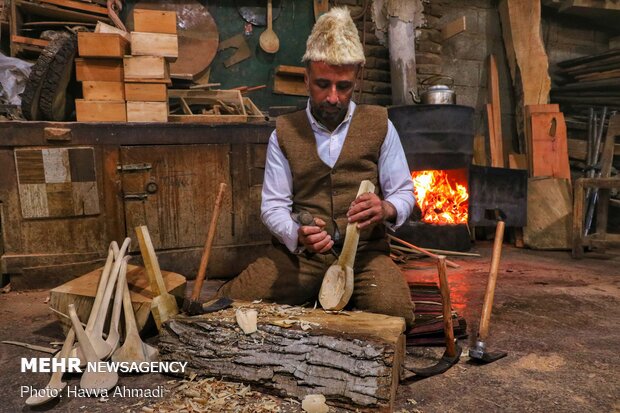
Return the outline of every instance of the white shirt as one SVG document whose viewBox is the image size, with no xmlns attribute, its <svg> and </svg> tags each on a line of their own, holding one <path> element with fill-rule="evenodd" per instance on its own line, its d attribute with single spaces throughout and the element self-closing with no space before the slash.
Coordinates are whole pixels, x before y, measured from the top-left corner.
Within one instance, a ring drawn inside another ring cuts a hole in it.
<svg viewBox="0 0 620 413">
<path fill-rule="evenodd" d="M 275 129 L 270 136 L 267 150 L 264 180 L 262 189 L 261 218 L 272 234 L 292 252 L 298 247 L 298 225 L 291 217 L 293 198 L 293 184 L 292 175 L 288 161 L 282 152 L 277 140 Z M 379 180 L 384 199 L 392 204 L 398 213 L 395 224 L 385 223 L 390 229 L 396 229 L 402 225 L 411 213 L 414 204 L 413 185 L 405 155 L 398 134 L 391 121 L 388 120 L 388 130 L 382 145 L 378 162 Z M 318 155 L 327 166 L 333 168 L 341 152 L 356 105 L 351 100 L 347 114 L 339 126 L 332 133 L 317 121 L 311 113 L 309 101 L 306 110 L 316 140 Z"/>
</svg>

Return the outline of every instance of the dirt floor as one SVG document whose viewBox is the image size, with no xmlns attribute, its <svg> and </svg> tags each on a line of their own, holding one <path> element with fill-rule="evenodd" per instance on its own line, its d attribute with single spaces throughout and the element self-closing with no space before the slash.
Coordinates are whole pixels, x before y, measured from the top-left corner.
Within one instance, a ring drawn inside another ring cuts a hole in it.
<svg viewBox="0 0 620 413">
<path fill-rule="evenodd" d="M 490 243 L 478 242 L 472 251 L 481 253 L 481 258 L 454 258 L 462 267 L 448 271 L 454 308 L 468 321 L 469 339 L 460 343 L 465 349 L 459 364 L 440 376 L 401 384 L 398 390 L 395 412 L 620 412 L 620 356 L 617 350 L 620 339 L 620 255 L 592 256 L 580 261 L 573 261 L 567 252 L 537 252 L 504 246 L 488 344 L 491 349 L 508 351 L 506 358 L 485 366 L 472 365 L 468 362 L 467 349 L 475 339 L 489 265 Z M 46 290 L 0 294 L 0 339 L 21 341 L 49 347 L 51 341 L 61 341 L 63 337 L 56 317 L 46 307 Z M 50 377 L 43 373 L 20 373 L 19 358 L 24 357 L 44 357 L 43 353 L 9 345 L 0 344 L 0 362 L 3 367 L 0 383 L 4 399 L 0 406 L 2 412 L 30 411 L 20 393 L 23 386 L 44 387 Z M 143 397 L 110 397 L 106 400 L 94 398 L 64 397 L 54 403 L 31 410 L 67 412 L 109 412 L 136 411 L 163 399 Z M 177 384 L 171 377 L 150 374 L 139 376 L 122 376 L 118 384 L 131 388 L 154 389 L 162 385 L 169 389 Z M 405 272 L 410 281 L 436 281 L 436 273 L 430 260 L 415 261 L 416 268 Z M 442 354 L 443 348 L 408 348 L 409 359 L 419 365 L 432 364 L 433 358 Z M 283 411 L 302 411 L 297 403 L 284 400 Z M 79 377 L 68 377 L 69 386 L 78 386 Z M 246 400 L 246 411 L 253 412 L 252 401 Z"/>
</svg>

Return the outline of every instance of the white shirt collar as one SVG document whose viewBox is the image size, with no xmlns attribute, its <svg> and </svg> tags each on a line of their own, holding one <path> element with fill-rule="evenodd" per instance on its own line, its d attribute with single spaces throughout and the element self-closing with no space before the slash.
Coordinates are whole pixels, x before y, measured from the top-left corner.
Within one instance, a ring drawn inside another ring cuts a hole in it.
<svg viewBox="0 0 620 413">
<path fill-rule="evenodd" d="M 311 112 L 310 98 L 308 99 L 306 109 L 306 113 L 309 120 L 311 124 L 313 130 L 324 129 L 329 132 L 327 128 L 314 118 Z M 345 117 L 343 120 L 334 130 L 335 131 L 343 125 L 350 122 L 356 107 L 356 104 L 351 100 Z"/>
</svg>

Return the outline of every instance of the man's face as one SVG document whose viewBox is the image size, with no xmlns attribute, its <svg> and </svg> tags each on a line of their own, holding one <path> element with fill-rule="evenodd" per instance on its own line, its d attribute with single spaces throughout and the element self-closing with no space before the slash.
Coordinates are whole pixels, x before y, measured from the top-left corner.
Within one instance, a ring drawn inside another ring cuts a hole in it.
<svg viewBox="0 0 620 413">
<path fill-rule="evenodd" d="M 306 70 L 305 79 L 306 86 L 310 95 L 310 101 L 313 115 L 327 127 L 335 128 L 345 117 L 355 86 L 355 81 L 359 67 L 358 65 L 341 65 L 339 66 L 329 65 L 323 62 L 310 62 Z"/>
</svg>

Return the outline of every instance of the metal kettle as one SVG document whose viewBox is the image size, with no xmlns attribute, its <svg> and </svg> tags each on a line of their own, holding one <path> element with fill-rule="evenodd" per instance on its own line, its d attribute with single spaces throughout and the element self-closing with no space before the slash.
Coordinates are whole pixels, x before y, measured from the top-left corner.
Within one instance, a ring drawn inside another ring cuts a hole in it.
<svg viewBox="0 0 620 413">
<path fill-rule="evenodd" d="M 418 97 L 412 89 L 410 92 L 415 103 L 430 104 L 456 104 L 456 93 L 450 88 L 453 87 L 454 81 L 450 76 L 436 75 L 428 78 L 420 82 L 420 86 L 425 88 Z M 449 80 L 450 86 L 438 82 L 443 79 Z"/>
</svg>

